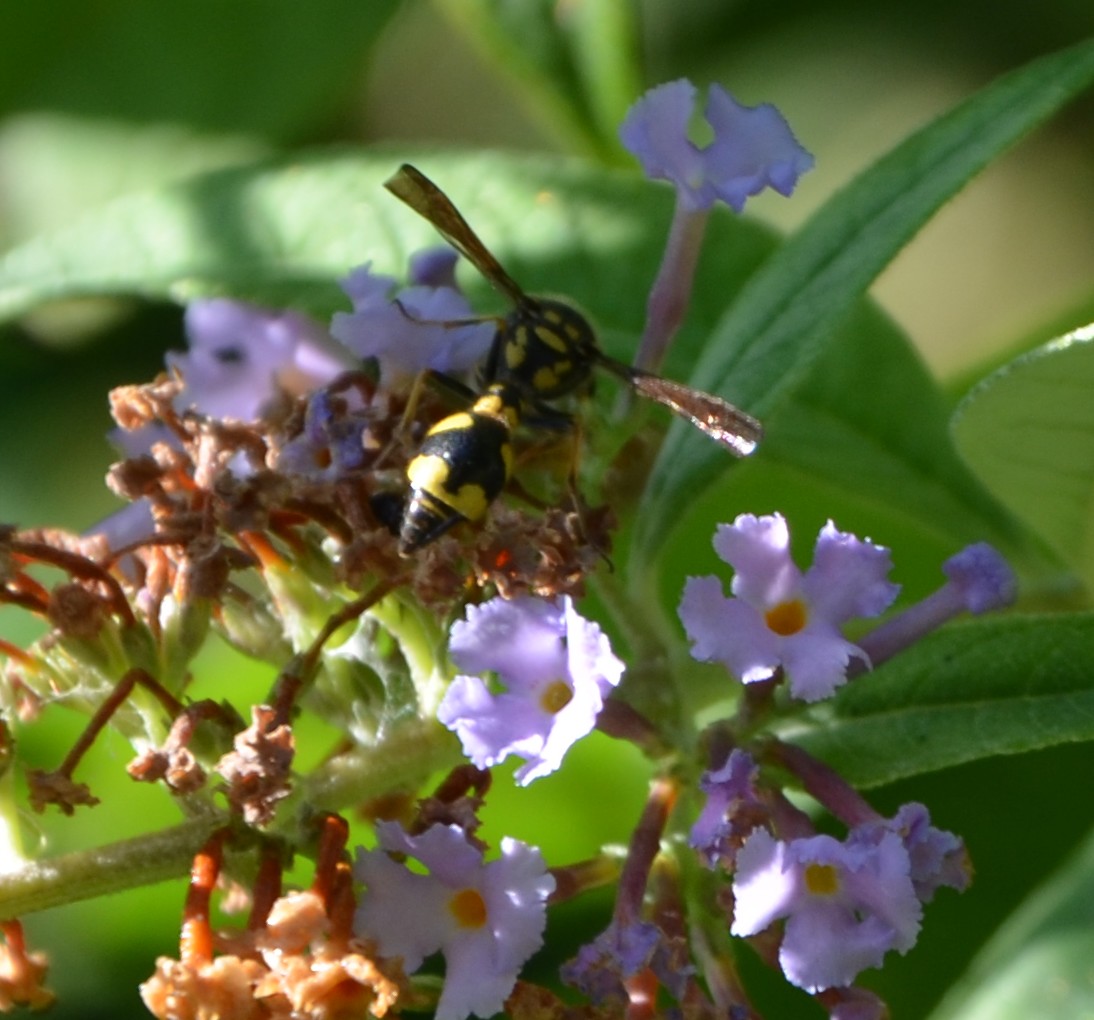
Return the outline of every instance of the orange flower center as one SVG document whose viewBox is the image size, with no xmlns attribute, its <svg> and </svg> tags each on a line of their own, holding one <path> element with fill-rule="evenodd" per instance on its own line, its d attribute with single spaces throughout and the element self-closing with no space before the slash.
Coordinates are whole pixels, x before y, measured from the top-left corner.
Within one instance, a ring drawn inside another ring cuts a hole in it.
<svg viewBox="0 0 1094 1020">
<path fill-rule="evenodd" d="M 807 610 L 801 600 L 795 599 L 774 606 L 765 613 L 765 621 L 769 629 L 781 636 L 789 636 L 797 633 L 804 628 L 807 621 Z"/>
<path fill-rule="evenodd" d="M 449 902 L 449 907 L 458 924 L 464 928 L 480 928 L 487 922 L 487 910 L 486 905 L 481 895 L 476 889 L 466 888 L 453 895 Z"/>
<path fill-rule="evenodd" d="M 555 714 L 567 705 L 573 698 L 573 691 L 570 686 L 561 680 L 556 680 L 543 689 L 540 699 L 541 709 L 550 714 Z"/>
<path fill-rule="evenodd" d="M 806 887 L 810 893 L 820 896 L 831 896 L 839 890 L 839 874 L 833 865 L 814 864 L 807 865 L 804 876 Z"/>
</svg>

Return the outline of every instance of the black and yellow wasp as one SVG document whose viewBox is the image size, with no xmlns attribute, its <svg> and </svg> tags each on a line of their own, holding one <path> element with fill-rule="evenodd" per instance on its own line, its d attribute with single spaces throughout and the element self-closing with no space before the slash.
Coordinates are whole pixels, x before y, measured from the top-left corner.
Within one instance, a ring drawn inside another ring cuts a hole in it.
<svg viewBox="0 0 1094 1020">
<path fill-rule="evenodd" d="M 480 519 L 508 481 L 513 469 L 512 433 L 529 412 L 559 420 L 545 404 L 575 391 L 588 381 L 594 368 L 600 366 L 622 379 L 638 393 L 671 409 L 737 456 L 749 455 L 762 437 L 761 423 L 725 400 L 616 361 L 601 351 L 587 319 L 564 301 L 527 295 L 491 254 L 446 195 L 415 167 L 404 163 L 384 186 L 427 221 L 496 288 L 512 301 L 512 311 L 497 320 L 497 332 L 482 371 L 480 392 L 468 409 L 446 417 L 430 428 L 407 468 L 410 491 L 400 526 L 399 552 L 405 556 L 430 543 L 459 521 Z"/>
</svg>

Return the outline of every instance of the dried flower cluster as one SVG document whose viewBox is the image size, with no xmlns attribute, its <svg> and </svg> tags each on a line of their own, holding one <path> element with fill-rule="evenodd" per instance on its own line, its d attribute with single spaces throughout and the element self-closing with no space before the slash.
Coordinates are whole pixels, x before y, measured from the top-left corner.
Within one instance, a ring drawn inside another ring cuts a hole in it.
<svg viewBox="0 0 1094 1020">
<path fill-rule="evenodd" d="M 763 958 L 837 1017 L 883 1017 L 884 1004 L 853 984 L 860 972 L 915 943 L 925 904 L 940 886 L 963 889 L 970 875 L 963 845 L 915 803 L 884 819 L 825 765 L 763 729 L 789 701 L 816 702 L 957 614 L 995 609 L 1014 597 L 1011 571 L 988 547 L 975 546 L 948 561 L 941 590 L 852 642 L 844 624 L 885 613 L 897 595 L 889 550 L 827 524 L 806 572 L 791 560 L 789 524 L 781 515 L 743 515 L 719 528 L 713 547 L 734 572 L 729 596 L 717 576 L 689 578 L 678 611 L 695 659 L 722 664 L 744 707 L 674 750 L 672 728 L 636 692 L 606 630 L 577 608 L 595 570 L 608 568 L 620 499 L 587 503 L 574 479 L 572 442 L 561 473 L 545 451 L 557 443 L 565 372 L 607 364 L 633 386 L 657 378 L 582 349 L 558 303 L 527 298 L 498 268 L 495 281 L 517 302 L 516 320 L 474 319 L 447 252 L 416 257 L 406 288 L 362 265 L 342 283 L 353 310 L 336 314 L 328 330 L 302 315 L 213 298 L 187 307 L 188 352 L 172 354 L 161 378 L 111 394 L 121 459 L 107 479 L 127 507 L 85 534 L 0 530 L 0 600 L 46 620 L 50 632 L 27 651 L 7 646 L 0 705 L 12 724 L 28 725 L 55 700 L 87 713 L 87 729 L 57 769 L 28 773 L 32 807 L 73 813 L 98 799 L 76 776 L 83 755 L 107 725 L 132 742 L 132 779 L 159 784 L 208 831 L 193 861 L 177 959 L 161 959 L 140 992 L 161 1020 L 378 1017 L 431 1007 L 440 1020 L 507 1012 L 516 1018 L 654 1016 L 661 1001 L 689 1017 L 755 1016 L 726 945 L 730 934 L 751 939 Z M 650 304 L 645 365 L 656 364 L 686 307 L 705 216 L 716 199 L 739 208 L 765 186 L 788 195 L 812 161 L 774 107 L 745 108 L 716 87 L 706 109 L 715 140 L 703 149 L 687 137 L 695 89 L 683 81 L 651 91 L 629 114 L 622 134 L 649 174 L 675 183 L 677 218 Z M 654 758 L 657 774 L 623 860 L 610 853 L 549 868 L 542 850 L 506 835 L 495 850 L 478 835 L 492 767 L 513 758 L 521 787 L 555 773 L 573 746 L 597 727 Z M 610 925 L 561 969 L 567 992 L 518 979 L 543 942 L 549 905 L 613 880 L 619 889 Z M 262 704 L 235 705 L 227 677 L 224 702 L 187 699 L 195 659 L 212 632 L 270 668 L 273 684 Z M 44 961 L 25 947 L 18 921 L 4 921 L 0 1007 L 45 1005 Z M 325 718 L 343 737 L 316 768 L 300 770 L 294 726 L 302 711 Z M 247 924 L 216 932 L 210 912 L 220 879 L 250 891 Z M 820 833 L 782 788 L 788 775 L 847 831 L 844 839 Z M 312 888 L 285 892 L 282 875 L 293 854 L 315 859 Z M 408 486 L 437 526 L 407 550 Z M 682 868 L 680 854 L 695 854 L 708 896 L 701 922 L 686 917 L 697 867 Z M 643 632 L 642 603 L 614 605 L 624 631 Z M 147 878 L 137 857 L 110 873 L 118 888 Z M 629 665 L 662 680 L 668 653 Z M 555 352 L 532 375 L 532 338 Z M 484 438 L 499 435 L 499 463 L 483 464 Z M 349 816 L 368 832 L 351 854 Z M 434 773 L 447 775 L 430 797 L 420 794 Z M 719 430 L 699 416 L 684 414 L 710 435 Z M 515 476 L 502 499 L 490 488 Z M 730 406 L 702 393 L 703 408 Z M 443 983 L 429 975 L 443 957 Z"/>
</svg>

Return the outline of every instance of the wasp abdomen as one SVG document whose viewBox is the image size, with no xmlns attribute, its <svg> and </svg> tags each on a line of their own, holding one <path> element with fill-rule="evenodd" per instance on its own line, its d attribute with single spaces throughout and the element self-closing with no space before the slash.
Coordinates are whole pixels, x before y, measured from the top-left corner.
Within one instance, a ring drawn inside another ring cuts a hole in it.
<svg viewBox="0 0 1094 1020">
<path fill-rule="evenodd" d="M 410 495 L 401 523 L 399 549 L 401 555 L 408 555 L 432 541 L 460 521 L 480 519 L 508 481 L 513 468 L 512 435 L 520 417 L 520 397 L 515 387 L 500 382 L 489 387 L 468 410 L 452 414 L 433 425 L 426 434 L 418 452 L 407 466 Z"/>
</svg>

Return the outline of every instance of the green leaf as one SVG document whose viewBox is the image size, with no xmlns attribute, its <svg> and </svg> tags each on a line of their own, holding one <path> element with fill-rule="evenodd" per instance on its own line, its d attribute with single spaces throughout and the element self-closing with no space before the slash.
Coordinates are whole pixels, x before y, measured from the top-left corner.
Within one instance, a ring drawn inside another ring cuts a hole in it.
<svg viewBox="0 0 1094 1020">
<path fill-rule="evenodd" d="M 0 67 L 0 110 L 6 114 L 21 110 L 47 110 L 91 118 L 178 125 L 217 133 L 256 133 L 273 140 L 290 141 L 313 129 L 352 88 L 367 50 L 397 6 L 396 0 L 325 0 L 321 13 L 294 0 L 235 0 L 230 4 L 201 0 L 184 5 L 101 0 L 92 5 L 79 0 L 57 0 L 48 4 L 0 4 L 0 36 L 5 42 L 5 58 Z"/>
<path fill-rule="evenodd" d="M 156 186 L 199 172 L 255 160 L 279 145 L 315 137 L 337 121 L 358 84 L 362 64 L 395 9 L 397 0 L 327 0 L 321 17 L 293 0 L 238 0 L 227 4 L 204 0 L 185 5 L 109 0 L 57 0 L 48 4 L 0 3 L 0 35 L 6 46 L 0 73 L 0 247 L 8 247 L 40 232 L 75 220 L 85 209 L 125 193 Z"/>
<path fill-rule="evenodd" d="M 722 320 L 689 381 L 698 387 L 719 392 L 764 418 L 796 392 L 868 285 L 929 217 L 985 165 L 1094 81 L 1094 42 L 1042 58 L 1003 78 L 901 144 L 831 200 L 764 265 Z M 718 474 L 722 453 L 676 427 L 666 439 L 648 487 L 637 540 L 639 560 L 648 560 L 688 501 Z"/>
<path fill-rule="evenodd" d="M 146 124 L 41 113 L 9 119 L 0 131 L 4 170 L 0 188 L 6 213 L 0 221 L 0 248 L 8 248 L 31 237 L 71 224 L 90 208 L 127 193 L 167 184 L 196 174 L 255 160 L 269 154 L 269 145 L 253 137 L 202 134 L 178 125 Z"/>
<path fill-rule="evenodd" d="M 954 417 L 953 434 L 959 451 L 989 488 L 1080 574 L 1089 588 L 1094 586 L 1094 325 L 1075 331 L 1015 361 L 989 376 L 966 397 Z"/>
<path fill-rule="evenodd" d="M 1090 962 L 1094 957 L 1094 835 L 1090 836 L 1079 853 L 1012 916 L 978 955 L 967 973 L 931 1015 L 931 1020 L 1027 1020 L 1031 1017 L 1073 1018 L 1077 1020 L 1094 1015 L 1094 983 L 1091 979 Z"/>
<path fill-rule="evenodd" d="M 524 0 L 520 4 L 495 0 L 435 0 L 448 17 L 506 75 L 533 114 L 569 149 L 616 163 L 624 157 L 615 133 L 629 104 L 637 99 L 642 87 L 638 67 L 637 30 L 634 5 L 626 0 L 585 0 L 577 4 L 561 5 L 555 0 Z"/>
<path fill-rule="evenodd" d="M 500 155 L 353 149 L 320 151 L 305 156 L 217 172 L 153 193 L 125 197 L 92 212 L 69 229 L 31 241 L 0 259 L 0 317 L 13 317 L 48 299 L 97 294 L 129 294 L 182 301 L 198 295 L 225 294 L 266 304 L 291 305 L 323 316 L 348 305 L 336 282 L 355 266 L 372 259 L 376 271 L 402 276 L 410 252 L 442 242 L 434 229 L 390 195 L 382 185 L 402 160 L 411 159 L 442 186 L 513 275 L 529 289 L 566 294 L 589 311 L 600 328 L 606 349 L 626 359 L 642 326 L 646 292 L 653 277 L 673 204 L 669 190 L 642 180 L 570 161 Z M 770 234 L 760 226 L 725 215 L 712 218 L 714 250 L 700 268 L 700 290 L 682 349 L 695 347 L 722 309 L 724 298 L 716 281 L 746 279 L 771 248 Z M 466 282 L 478 307 L 501 307 L 502 299 L 468 268 Z"/>
<path fill-rule="evenodd" d="M 1094 740 L 1094 686 L 1089 665 L 1094 659 L 1094 617 L 1090 613 L 1022 616 L 996 616 L 946 628 L 901 653 L 874 672 L 859 677 L 830 702 L 831 715 L 809 732 L 783 734 L 833 766 L 855 786 L 870 786 L 995 755 L 1021 753 L 1069 742 Z"/>
<path fill-rule="evenodd" d="M 938 536 L 950 549 L 979 540 L 989 540 L 1013 556 L 1033 558 L 1027 538 L 976 479 L 955 452 L 948 433 L 948 405 L 921 361 L 901 333 L 865 308 L 856 312 L 847 328 L 840 331 L 840 342 L 828 348 L 795 399 L 772 418 L 765 453 L 773 462 L 846 491 L 876 508 L 878 519 L 909 520 Z M 884 532 L 878 532 L 878 540 L 889 541 Z"/>
</svg>

